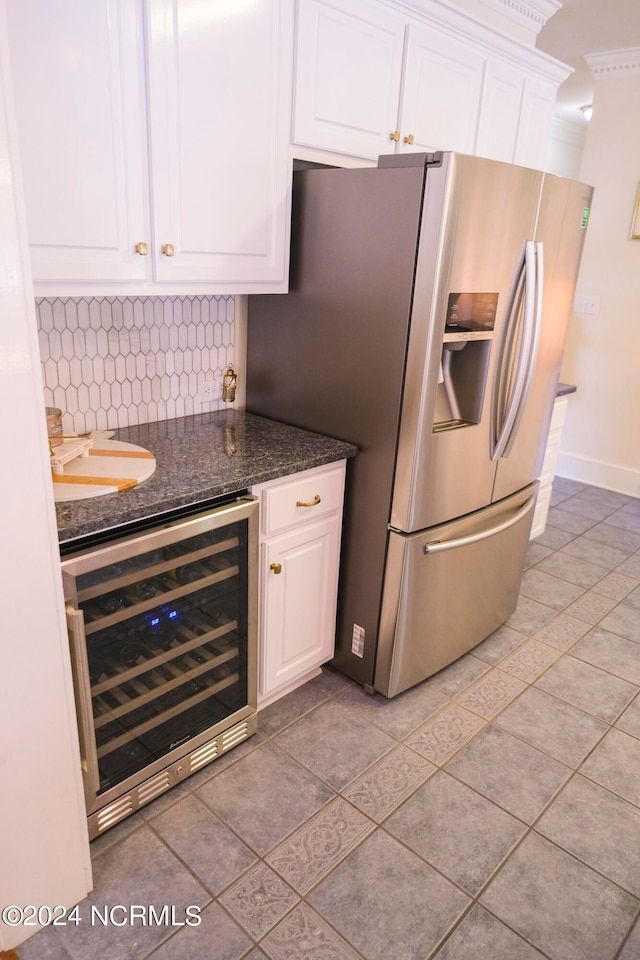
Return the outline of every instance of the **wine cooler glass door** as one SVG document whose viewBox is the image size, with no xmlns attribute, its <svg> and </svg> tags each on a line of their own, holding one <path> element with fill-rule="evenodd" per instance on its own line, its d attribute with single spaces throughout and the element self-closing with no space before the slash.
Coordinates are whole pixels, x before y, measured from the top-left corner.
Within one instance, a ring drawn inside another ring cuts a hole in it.
<svg viewBox="0 0 640 960">
<path fill-rule="evenodd" d="M 98 796 L 111 788 L 151 767 L 181 748 L 185 753 L 204 731 L 214 732 L 245 708 L 256 706 L 255 578 L 255 529 L 256 503 L 243 501 L 78 555 L 63 563 L 68 615 L 75 638 L 76 689 L 83 716 L 82 738 L 92 793 Z"/>
</svg>

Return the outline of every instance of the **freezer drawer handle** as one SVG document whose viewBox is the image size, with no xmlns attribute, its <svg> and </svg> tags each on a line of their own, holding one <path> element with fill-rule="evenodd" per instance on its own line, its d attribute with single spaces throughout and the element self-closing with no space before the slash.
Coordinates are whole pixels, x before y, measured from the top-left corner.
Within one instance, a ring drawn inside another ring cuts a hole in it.
<svg viewBox="0 0 640 960">
<path fill-rule="evenodd" d="M 477 534 L 448 541 L 441 542 L 439 541 L 425 543 L 424 548 L 424 555 L 432 554 L 476 543 L 489 538 L 506 530 L 518 523 L 531 509 L 535 501 L 535 496 L 531 496 L 513 517 L 499 525 Z"/>
<path fill-rule="evenodd" d="M 317 505 L 321 503 L 321 497 L 318 493 L 314 497 L 313 501 L 307 502 L 300 501 L 296 501 L 296 507 L 312 507 Z"/>
</svg>

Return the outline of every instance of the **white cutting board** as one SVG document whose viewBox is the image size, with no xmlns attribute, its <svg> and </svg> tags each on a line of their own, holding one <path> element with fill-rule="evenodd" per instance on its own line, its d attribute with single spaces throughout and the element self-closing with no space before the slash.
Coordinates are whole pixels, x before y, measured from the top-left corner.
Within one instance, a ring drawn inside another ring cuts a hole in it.
<svg viewBox="0 0 640 960">
<path fill-rule="evenodd" d="M 52 474 L 55 501 L 78 500 L 102 495 L 128 489 L 147 479 L 156 470 L 156 460 L 152 453 L 141 447 L 127 442 L 111 440 L 94 434 L 93 445 L 86 456 L 79 457 L 64 465 L 64 472 L 58 475 Z"/>
</svg>

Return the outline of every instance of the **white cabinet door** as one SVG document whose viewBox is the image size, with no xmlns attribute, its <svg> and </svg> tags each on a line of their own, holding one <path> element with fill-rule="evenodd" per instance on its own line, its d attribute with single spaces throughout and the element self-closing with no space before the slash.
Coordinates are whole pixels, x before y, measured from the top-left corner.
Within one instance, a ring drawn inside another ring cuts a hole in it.
<svg viewBox="0 0 640 960">
<path fill-rule="evenodd" d="M 341 534 L 346 465 L 343 460 L 256 485 L 251 492 L 260 498 L 260 551 L 259 676 L 258 701 L 263 706 L 285 694 L 307 679 L 332 657 L 334 652 Z"/>
<path fill-rule="evenodd" d="M 482 100 L 477 141 L 477 154 L 492 159 L 515 163 L 537 169 L 545 169 L 552 117 L 557 87 L 550 83 L 535 80 L 508 64 L 494 60 L 487 63 L 485 86 Z"/>
<path fill-rule="evenodd" d="M 247 291 L 286 290 L 287 272 L 289 168 L 287 150 L 290 101 L 290 54 L 292 15 L 289 0 L 254 0 L 250 3 L 208 2 L 199 0 L 149 0 L 149 90 L 153 211 L 153 251 L 155 280 L 162 282 L 204 282 L 216 284 L 219 292 L 242 292 L 242 284 L 248 284 Z"/>
<path fill-rule="evenodd" d="M 403 60 L 405 19 L 385 6 L 365 0 L 300 0 L 298 7 L 293 141 L 297 144 L 375 160 L 381 153 L 394 153 L 395 141 L 389 137 L 396 131 Z"/>
<path fill-rule="evenodd" d="M 523 82 L 522 73 L 506 64 L 495 61 L 489 61 L 486 67 L 485 84 L 480 113 L 476 151 L 477 155 L 491 159 L 509 162 L 514 161 L 521 106 Z"/>
<path fill-rule="evenodd" d="M 308 673 L 333 656 L 335 639 L 335 622 L 340 536 L 340 518 L 335 516 L 305 524 L 291 533 L 267 540 L 262 546 L 262 635 L 259 690 L 263 699 Z"/>
<path fill-rule="evenodd" d="M 407 32 L 407 49 L 400 124 L 400 149 L 421 151 L 452 150 L 469 153 L 474 153 L 484 69 L 484 58 L 469 45 L 461 43 L 435 29 L 410 25 Z"/>
<path fill-rule="evenodd" d="M 67 0 L 63 4 L 44 0 L 6 0 L 12 72 L 33 274 L 37 281 L 100 281 L 143 280 L 146 272 L 146 258 L 135 253 L 136 244 L 150 241 L 146 205 L 146 152 L 142 46 L 140 40 L 140 6 L 132 0 Z"/>
<path fill-rule="evenodd" d="M 160 293 L 199 293 L 206 282 L 206 293 L 284 292 L 287 286 L 289 225 L 290 161 L 288 156 L 294 0 L 254 0 L 246 2 L 187 0 L 75 0 L 8 0 L 9 31 L 29 234 L 37 293 L 46 295 Z M 147 122 L 151 133 L 151 158 L 147 142 Z"/>
<path fill-rule="evenodd" d="M 396 3 L 371 0 L 298 0 L 294 97 L 293 140 L 303 159 L 314 159 L 313 150 L 322 151 L 316 158 L 328 163 L 327 152 L 374 161 L 380 154 L 409 151 L 454 150 L 544 169 L 555 92 L 563 77 L 547 58 L 528 48 L 514 49 L 514 44 L 471 17 L 452 25 L 449 13 L 438 22 L 436 10 L 428 10 L 422 18 L 416 4 Z"/>
<path fill-rule="evenodd" d="M 537 83 L 527 78 L 524 84 L 521 113 L 514 159 L 516 163 L 542 170 L 546 168 L 548 150 L 553 112 L 557 92 L 555 87 L 550 84 Z"/>
</svg>

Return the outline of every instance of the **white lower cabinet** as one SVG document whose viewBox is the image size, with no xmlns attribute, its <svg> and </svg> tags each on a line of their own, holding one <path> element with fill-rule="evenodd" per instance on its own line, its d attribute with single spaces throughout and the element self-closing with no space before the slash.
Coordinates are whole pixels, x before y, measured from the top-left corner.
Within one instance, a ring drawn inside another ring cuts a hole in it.
<svg viewBox="0 0 640 960">
<path fill-rule="evenodd" d="M 543 533 L 545 528 L 551 499 L 553 483 L 561 439 L 562 430 L 568 407 L 568 396 L 564 395 L 556 398 L 552 415 L 543 464 L 540 477 L 540 486 L 529 539 L 533 539 Z"/>
<path fill-rule="evenodd" d="M 251 492 L 260 498 L 260 579 L 258 705 L 263 706 L 278 699 L 317 673 L 321 665 L 331 659 L 334 653 L 336 612 L 345 471 L 344 460 L 253 487 Z"/>
</svg>

